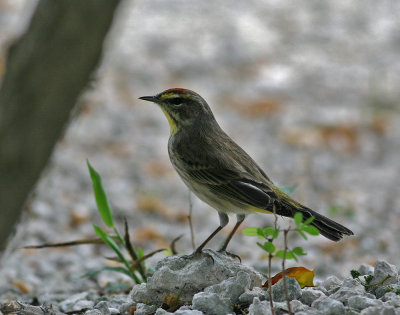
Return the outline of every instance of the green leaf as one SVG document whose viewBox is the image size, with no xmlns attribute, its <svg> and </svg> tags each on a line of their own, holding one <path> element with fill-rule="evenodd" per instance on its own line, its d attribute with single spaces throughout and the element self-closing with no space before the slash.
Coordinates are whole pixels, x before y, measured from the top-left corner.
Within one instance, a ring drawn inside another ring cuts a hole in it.
<svg viewBox="0 0 400 315">
<path fill-rule="evenodd" d="M 314 222 L 315 217 L 313 216 L 311 216 L 311 217 L 304 221 L 303 224 L 305 225 L 309 225 L 313 220 Z"/>
<path fill-rule="evenodd" d="M 108 200 L 107 196 L 103 187 L 100 175 L 97 172 L 91 165 L 87 159 L 87 164 L 92 181 L 95 198 L 99 213 L 105 225 L 113 229 L 114 225 L 112 213 Z"/>
<path fill-rule="evenodd" d="M 305 232 L 311 235 L 318 235 L 320 234 L 319 230 L 316 227 L 309 225 L 305 226 L 304 225 L 301 229 Z"/>
<path fill-rule="evenodd" d="M 297 231 L 306 241 L 308 239 L 306 235 L 302 230 L 298 229 Z"/>
<path fill-rule="evenodd" d="M 257 241 L 257 245 L 270 254 L 273 254 L 275 251 L 275 245 L 271 242 L 266 242 L 263 244 L 260 243 L 258 242 Z"/>
<path fill-rule="evenodd" d="M 295 255 L 302 256 L 303 256 L 308 254 L 304 252 L 303 249 L 304 248 L 298 247 L 294 247 L 296 248 L 292 249 L 292 251 Z"/>
<path fill-rule="evenodd" d="M 242 230 L 242 234 L 246 235 L 247 236 L 258 236 L 259 234 L 258 232 L 259 228 L 255 227 L 247 227 Z"/>
<path fill-rule="evenodd" d="M 270 236 L 274 239 L 276 239 L 279 235 L 279 231 L 277 230 L 273 227 L 267 227 L 262 230 L 263 236 L 264 238 L 268 238 Z"/>
<path fill-rule="evenodd" d="M 288 259 L 295 259 L 297 262 L 297 260 L 296 256 L 291 252 L 292 251 L 286 250 L 286 255 L 284 250 L 280 250 L 276 252 L 276 256 L 283 259 L 283 258 Z M 284 256 L 285 253 L 285 258 Z"/>
<path fill-rule="evenodd" d="M 121 261 L 125 263 L 129 266 L 129 264 L 126 260 L 126 259 L 120 250 L 118 246 L 110 236 L 102 229 L 98 226 L 94 224 L 93 226 L 95 231 L 106 244 L 117 254 Z"/>
<path fill-rule="evenodd" d="M 351 270 L 350 273 L 353 279 L 355 279 L 361 276 L 361 273 L 356 270 Z"/>
<path fill-rule="evenodd" d="M 294 216 L 294 219 L 296 226 L 300 226 L 302 223 L 303 218 L 303 214 L 300 212 L 296 212 Z"/>
</svg>

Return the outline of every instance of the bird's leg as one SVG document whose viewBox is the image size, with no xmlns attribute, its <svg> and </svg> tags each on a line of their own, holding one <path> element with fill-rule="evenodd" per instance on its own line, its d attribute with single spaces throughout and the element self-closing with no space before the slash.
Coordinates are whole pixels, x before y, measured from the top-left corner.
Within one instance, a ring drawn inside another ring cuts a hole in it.
<svg viewBox="0 0 400 315">
<path fill-rule="evenodd" d="M 243 214 L 237 214 L 237 221 L 234 227 L 226 239 L 222 244 L 222 245 L 218 251 L 221 252 L 225 252 L 227 247 L 233 236 L 241 224 L 244 220 L 245 219 L 245 215 Z"/>
<path fill-rule="evenodd" d="M 229 220 L 229 218 L 227 214 L 222 212 L 218 212 L 220 221 L 220 225 L 219 226 L 203 243 L 196 249 L 194 253 L 200 253 L 207 243 L 224 227 L 228 224 Z"/>
</svg>

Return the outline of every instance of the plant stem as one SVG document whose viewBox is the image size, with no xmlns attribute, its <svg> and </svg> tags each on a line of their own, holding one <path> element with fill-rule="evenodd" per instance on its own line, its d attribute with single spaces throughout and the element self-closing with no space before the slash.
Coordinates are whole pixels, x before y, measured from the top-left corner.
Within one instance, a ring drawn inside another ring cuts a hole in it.
<svg viewBox="0 0 400 315">
<path fill-rule="evenodd" d="M 284 232 L 284 250 L 282 262 L 282 271 L 283 277 L 284 291 L 288 309 L 288 313 L 289 315 L 293 315 L 291 308 L 290 302 L 287 285 L 286 276 L 285 262 L 286 260 L 286 253 L 288 248 L 287 243 L 287 236 L 290 229 L 290 226 L 289 229 L 285 229 Z"/>
<path fill-rule="evenodd" d="M 273 303 L 272 288 L 272 280 L 271 273 L 272 261 L 273 255 L 270 253 L 269 252 L 268 259 L 268 284 L 269 302 L 272 314 L 273 315 L 275 315 L 275 312 Z M 272 239 L 269 240 L 272 242 Z"/>
</svg>

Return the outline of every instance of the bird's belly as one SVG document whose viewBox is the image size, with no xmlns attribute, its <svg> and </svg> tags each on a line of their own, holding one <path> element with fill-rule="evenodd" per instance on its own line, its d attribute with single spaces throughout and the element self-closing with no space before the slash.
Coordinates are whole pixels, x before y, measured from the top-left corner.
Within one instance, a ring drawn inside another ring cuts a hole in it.
<svg viewBox="0 0 400 315">
<path fill-rule="evenodd" d="M 211 191 L 204 185 L 195 184 L 191 183 L 182 176 L 181 175 L 182 180 L 191 191 L 201 200 L 213 208 L 220 212 L 240 214 L 248 214 L 255 211 L 247 208 L 248 207 L 234 200 L 230 200 L 223 198 L 215 193 Z"/>
</svg>

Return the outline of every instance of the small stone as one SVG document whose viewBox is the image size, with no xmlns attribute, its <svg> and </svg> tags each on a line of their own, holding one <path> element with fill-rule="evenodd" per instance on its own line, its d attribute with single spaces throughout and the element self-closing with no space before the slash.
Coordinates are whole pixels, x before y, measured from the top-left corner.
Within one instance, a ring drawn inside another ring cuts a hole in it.
<svg viewBox="0 0 400 315">
<path fill-rule="evenodd" d="M 392 306 L 397 307 L 395 308 L 400 308 L 400 297 L 399 295 L 395 295 L 397 296 L 394 296 L 389 300 L 386 302 L 385 301 L 385 305 Z M 392 293 L 394 292 L 389 292 Z"/>
<path fill-rule="evenodd" d="M 249 289 L 251 282 L 250 276 L 246 273 L 240 270 L 237 275 L 221 282 L 222 283 L 216 284 L 208 287 L 203 291 L 206 293 L 213 293 L 217 294 L 220 298 L 224 299 L 226 298 L 230 300 L 231 304 L 237 304 L 239 301 L 239 297 L 244 293 L 246 289 Z"/>
<path fill-rule="evenodd" d="M 371 284 L 380 284 L 385 285 L 392 284 L 396 284 L 398 279 L 398 272 L 397 267 L 388 263 L 384 261 L 377 261 L 374 268 L 374 277 L 372 281 L 371 280 Z"/>
<path fill-rule="evenodd" d="M 122 314 L 129 314 L 131 313 L 131 309 L 136 306 L 136 302 L 132 302 L 134 301 L 126 303 L 121 304 L 121 306 L 119 308 L 119 312 Z"/>
<path fill-rule="evenodd" d="M 383 304 L 384 303 L 380 300 L 379 300 L 368 298 L 364 296 L 356 295 L 358 296 L 353 296 L 348 299 L 348 306 L 355 309 L 360 311 L 371 306 L 382 306 Z"/>
<path fill-rule="evenodd" d="M 257 297 L 256 296 L 253 300 L 253 303 L 249 306 L 249 310 L 248 315 L 272 315 L 271 309 L 269 303 L 266 301 L 259 301 L 261 300 Z"/>
<path fill-rule="evenodd" d="M 343 281 L 342 286 L 343 287 L 350 288 L 355 290 L 359 292 L 365 292 L 365 288 L 364 287 L 361 283 L 356 280 L 352 278 L 347 278 Z"/>
<path fill-rule="evenodd" d="M 155 313 L 156 309 L 157 311 L 157 306 L 153 305 L 149 305 L 142 303 L 138 303 L 136 306 L 136 311 L 133 313 L 136 315 L 147 315 Z"/>
<path fill-rule="evenodd" d="M 308 289 L 308 288 L 302 290 L 302 295 L 300 299 L 301 302 L 306 305 L 311 306 L 312 302 L 313 302 L 319 298 L 322 297 L 326 297 L 326 295 L 321 291 L 313 289 Z"/>
<path fill-rule="evenodd" d="M 334 293 L 330 295 L 330 298 L 337 300 L 343 303 L 347 304 L 348 299 L 352 296 L 360 295 L 364 295 L 365 293 L 365 288 L 357 281 L 351 278 L 349 278 L 344 281 L 343 282 L 343 286 L 338 290 Z"/>
<path fill-rule="evenodd" d="M 328 298 L 321 297 L 313 302 L 311 306 L 311 307 L 316 309 L 322 312 L 323 314 L 328 315 L 343 315 L 345 310 L 345 309 L 344 305 L 340 302 L 331 298 L 327 297 Z"/>
<path fill-rule="evenodd" d="M 239 296 L 239 302 L 244 304 L 248 304 L 250 305 L 253 301 L 255 296 L 256 297 L 260 299 L 260 301 L 265 300 L 265 294 L 266 294 L 265 290 L 259 287 L 255 287 L 251 290 L 249 290 L 247 289 L 244 293 Z"/>
<path fill-rule="evenodd" d="M 297 300 L 294 300 L 290 301 L 290 304 L 292 312 L 296 313 L 302 311 L 306 311 L 311 308 L 310 307 L 306 305 L 304 305 L 301 301 Z"/>
<path fill-rule="evenodd" d="M 357 271 L 359 272 L 361 276 L 369 275 L 373 275 L 374 273 L 374 267 L 370 265 L 366 264 L 361 264 Z"/>
<path fill-rule="evenodd" d="M 111 315 L 111 313 L 109 309 L 108 304 L 106 301 L 100 301 L 99 304 L 98 302 L 94 308 L 100 310 L 103 315 Z"/>
<path fill-rule="evenodd" d="M 335 276 L 330 276 L 322 283 L 322 287 L 323 287 L 331 294 L 335 291 L 339 289 L 342 284 L 342 281 Z"/>
<path fill-rule="evenodd" d="M 359 310 L 354 309 L 350 307 L 345 307 L 345 311 L 344 315 L 358 315 L 360 314 Z"/>
<path fill-rule="evenodd" d="M 299 284 L 295 278 L 287 277 L 286 280 L 289 299 L 290 300 L 300 299 L 302 292 Z M 284 286 L 284 279 L 283 279 L 277 283 L 272 287 L 272 291 L 273 301 L 280 302 L 286 301 L 285 291 Z M 270 301 L 269 300 L 269 294 L 267 291 L 265 294 L 266 300 Z"/>
<path fill-rule="evenodd" d="M 109 309 L 111 315 L 113 315 L 120 314 L 119 310 L 115 308 L 111 307 Z"/>
<path fill-rule="evenodd" d="M 394 307 L 390 306 L 371 306 L 373 307 L 369 307 L 361 311 L 360 315 L 396 315 L 396 311 Z"/>
<path fill-rule="evenodd" d="M 94 303 L 93 301 L 85 300 L 80 300 L 72 306 L 71 310 L 74 311 L 81 311 L 87 309 L 92 309 L 94 307 Z"/>
<path fill-rule="evenodd" d="M 397 296 L 395 292 L 386 292 L 380 299 L 385 302 L 391 300 Z"/>
<path fill-rule="evenodd" d="M 233 313 L 233 308 L 231 302 L 228 298 L 220 297 L 217 293 L 205 292 L 202 292 L 195 294 L 192 301 L 192 305 L 193 309 L 199 310 L 207 314 L 216 314 L 214 315 Z"/>
<path fill-rule="evenodd" d="M 310 310 L 297 312 L 296 311 L 295 315 L 324 315 L 323 313 L 315 309 L 308 309 Z"/>
<path fill-rule="evenodd" d="M 172 313 L 167 311 L 161 308 L 158 308 L 155 313 L 154 315 L 170 315 L 174 313 Z"/>
<path fill-rule="evenodd" d="M 102 312 L 101 311 L 96 309 L 91 309 L 93 310 L 89 310 L 84 313 L 84 315 L 102 315 Z"/>
<path fill-rule="evenodd" d="M 400 285 L 396 284 L 393 284 L 389 285 L 385 285 L 379 286 L 375 288 L 375 294 L 376 298 L 380 298 L 384 296 L 386 293 L 391 292 L 395 292 L 400 291 Z"/>
<path fill-rule="evenodd" d="M 177 310 L 174 314 L 175 315 L 203 315 L 204 313 L 198 310 L 184 309 L 180 308 L 182 309 Z"/>
</svg>

